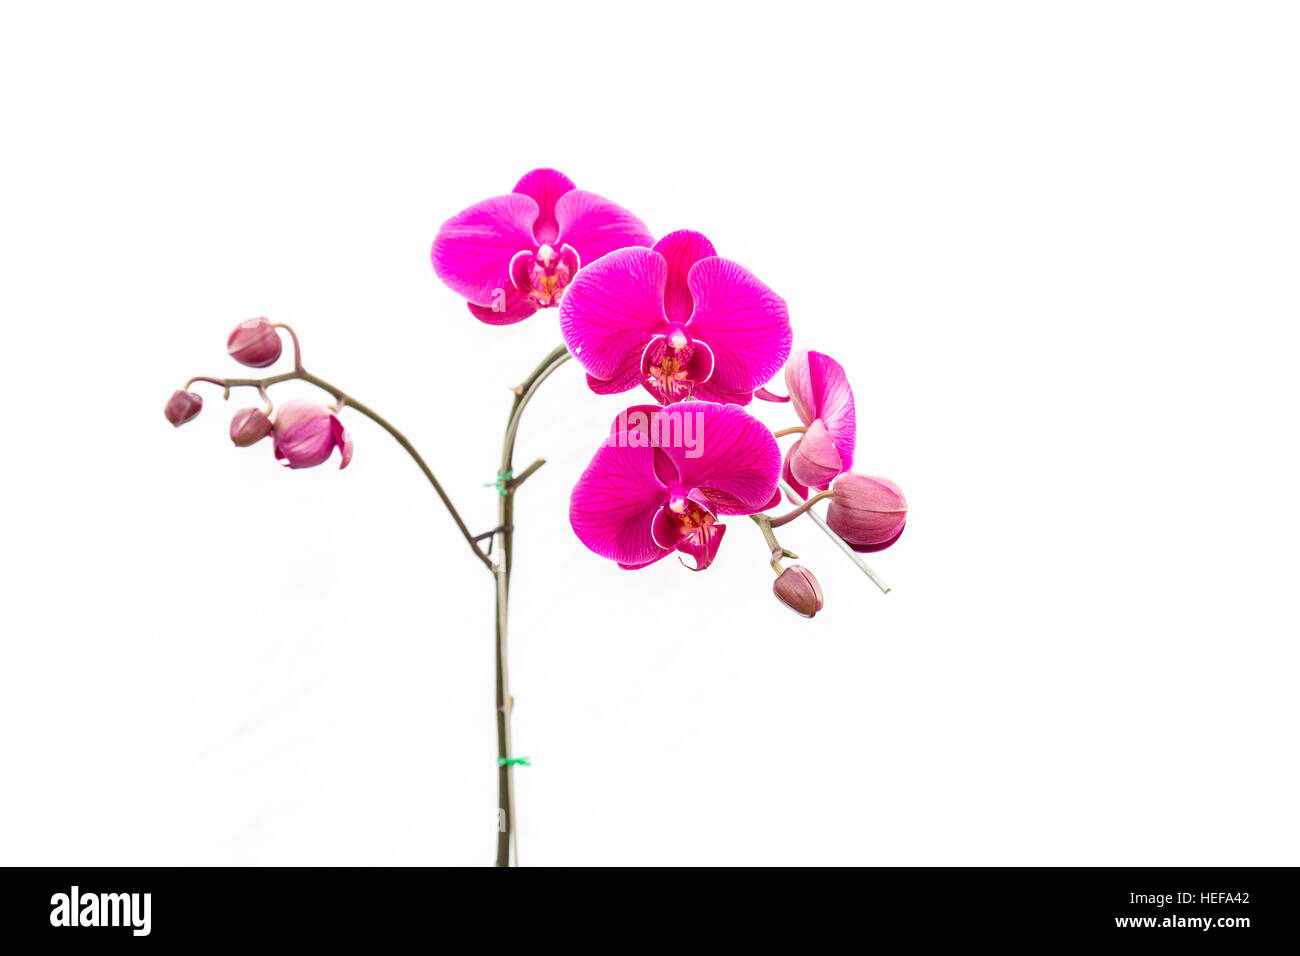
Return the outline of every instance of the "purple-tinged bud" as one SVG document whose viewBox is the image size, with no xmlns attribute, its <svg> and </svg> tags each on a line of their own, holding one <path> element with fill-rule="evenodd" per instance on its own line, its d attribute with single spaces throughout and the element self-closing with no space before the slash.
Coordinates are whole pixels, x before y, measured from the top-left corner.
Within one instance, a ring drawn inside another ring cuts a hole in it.
<svg viewBox="0 0 1300 956">
<path fill-rule="evenodd" d="M 810 619 L 823 608 L 823 596 L 819 583 L 813 574 L 801 565 L 790 565 L 773 582 L 773 591 L 778 600 L 801 616 Z"/>
<path fill-rule="evenodd" d="M 236 412 L 232 419 L 230 429 L 230 436 L 232 441 L 236 446 L 245 447 L 252 445 L 266 437 L 271 431 L 273 427 L 271 421 L 263 411 L 257 408 L 246 408 Z"/>
<path fill-rule="evenodd" d="M 347 467 L 353 455 L 353 442 L 336 414 L 328 408 L 309 399 L 294 399 L 276 409 L 274 424 L 274 447 L 276 459 L 284 461 L 290 468 L 314 467 L 327 460 L 336 447 L 341 451 L 340 469 Z"/>
<path fill-rule="evenodd" d="M 871 552 L 882 550 L 890 546 L 900 537 L 907 519 L 907 503 L 899 487 L 887 479 L 861 475 L 849 472 L 837 477 L 832 486 L 833 495 L 827 513 L 827 522 L 834 531 L 858 552 Z"/>
<path fill-rule="evenodd" d="M 255 368 L 262 368 L 270 365 L 279 359 L 282 351 L 281 339 L 269 319 L 263 317 L 244 321 L 230 334 L 228 341 L 228 352 L 232 358 L 244 365 Z"/>
<path fill-rule="evenodd" d="M 176 390 L 165 406 L 165 416 L 170 423 L 177 427 L 191 420 L 198 415 L 202 408 L 202 397 L 196 393 L 182 390 Z"/>
</svg>

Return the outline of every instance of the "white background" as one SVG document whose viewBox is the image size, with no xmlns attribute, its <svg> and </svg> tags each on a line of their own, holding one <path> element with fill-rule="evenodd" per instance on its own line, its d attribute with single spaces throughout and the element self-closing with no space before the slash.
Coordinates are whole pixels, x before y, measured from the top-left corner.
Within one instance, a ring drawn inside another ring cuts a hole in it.
<svg viewBox="0 0 1300 956">
<path fill-rule="evenodd" d="M 209 392 L 199 420 L 173 431 L 160 410 L 188 375 L 235 373 L 223 345 L 235 322 L 262 313 L 299 329 L 308 366 L 387 414 L 422 447 L 476 529 L 494 523 L 492 479 L 511 386 L 559 339 L 554 311 L 505 329 L 479 325 L 431 273 L 427 250 L 441 220 L 546 164 L 639 213 L 655 233 L 694 227 L 788 298 L 797 344 L 837 355 L 853 378 L 859 415 L 858 469 L 897 480 L 912 506 L 907 534 L 872 562 L 895 590 L 883 597 L 810 525 L 783 535 L 824 584 L 825 612 L 803 622 L 775 603 L 757 530 L 736 520 L 713 570 L 694 576 L 673 562 L 628 574 L 586 552 L 567 528 L 568 491 L 623 401 L 588 394 L 575 363 L 557 373 L 525 417 L 517 460 L 550 459 L 520 494 L 512 650 L 516 750 L 534 762 L 516 775 L 523 864 L 1293 864 L 1297 863 L 1296 348 L 1300 146 L 1295 9 L 1271 4 L 443 4 L 7 9 L 0 32 L 3 109 L 3 661 L 0 672 L 0 863 L 489 863 L 496 835 L 490 585 L 412 464 L 378 428 L 351 415 L 357 458 L 347 471 L 280 469 L 267 446 L 232 448 L 228 415 L 254 398 Z M 774 428 L 790 422 L 788 406 L 761 407 Z"/>
</svg>

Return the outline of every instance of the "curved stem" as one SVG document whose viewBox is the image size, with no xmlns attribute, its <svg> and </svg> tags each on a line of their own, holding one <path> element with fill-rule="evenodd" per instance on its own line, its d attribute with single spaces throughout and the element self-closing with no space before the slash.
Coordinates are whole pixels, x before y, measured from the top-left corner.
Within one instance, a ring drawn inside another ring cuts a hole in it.
<svg viewBox="0 0 1300 956">
<path fill-rule="evenodd" d="M 499 551 L 494 571 L 496 578 L 496 699 L 498 754 L 498 811 L 504 811 L 504 828 L 498 827 L 496 866 L 510 866 L 512 848 L 516 867 L 519 862 L 513 779 L 514 765 L 508 762 L 511 757 L 511 714 L 514 703 L 509 687 L 508 660 L 508 603 L 513 554 L 514 494 L 523 481 L 541 465 L 534 463 L 517 478 L 506 478 L 501 485 L 502 493 L 499 502 L 497 540 Z M 514 446 L 522 413 L 543 382 L 571 356 L 565 346 L 559 346 L 545 357 L 529 376 L 514 389 L 515 397 L 506 426 L 498 477 L 512 475 Z"/>
<path fill-rule="evenodd" d="M 272 323 L 272 329 L 284 329 L 291 337 L 294 349 L 294 361 L 295 371 L 302 372 L 303 368 L 301 357 L 301 349 L 297 335 L 291 327 L 283 323 Z"/>
<path fill-rule="evenodd" d="M 807 426 L 793 426 L 773 432 L 773 438 L 779 438 L 794 434 L 801 434 L 807 432 Z"/>
<path fill-rule="evenodd" d="M 415 462 L 430 483 L 477 559 L 490 570 L 494 570 L 492 562 L 480 549 L 459 513 L 431 469 L 408 439 L 385 419 L 369 407 L 327 382 L 308 372 L 300 371 L 297 377 L 324 390 L 349 407 L 369 418 L 390 434 Z"/>
<path fill-rule="evenodd" d="M 815 503 L 834 496 L 831 490 L 821 492 L 805 501 L 794 509 L 779 517 L 770 519 L 770 526 L 774 528 L 779 527 L 793 520 L 805 512 Z"/>
<path fill-rule="evenodd" d="M 415 462 L 430 483 L 478 560 L 489 570 L 496 571 L 493 563 L 481 550 L 454 505 L 429 466 L 407 438 L 381 415 L 332 384 L 298 367 L 293 371 L 258 379 L 246 378 L 219 379 L 205 376 L 195 376 L 186 383 L 186 390 L 195 382 L 207 382 L 224 388 L 227 399 L 233 387 L 255 387 L 265 398 L 265 389 L 271 385 L 292 380 L 302 380 L 317 387 L 369 418 L 390 434 Z"/>
</svg>

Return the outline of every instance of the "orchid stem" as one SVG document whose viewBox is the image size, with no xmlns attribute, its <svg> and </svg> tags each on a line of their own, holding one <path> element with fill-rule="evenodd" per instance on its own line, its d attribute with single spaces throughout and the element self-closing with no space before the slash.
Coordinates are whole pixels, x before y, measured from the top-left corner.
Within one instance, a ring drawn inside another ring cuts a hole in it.
<svg viewBox="0 0 1300 956">
<path fill-rule="evenodd" d="M 770 519 L 770 527 L 776 528 L 788 523 L 807 511 L 814 503 L 834 496 L 833 492 L 828 490 L 819 493 L 805 501 L 791 511 L 779 517 Z"/>
<path fill-rule="evenodd" d="M 517 490 L 524 482 L 530 476 L 546 463 L 546 459 L 537 459 L 522 472 L 508 481 L 506 486 L 511 490 Z"/>
<path fill-rule="evenodd" d="M 511 741 L 511 714 L 514 704 L 509 688 L 508 657 L 508 603 L 513 554 L 514 496 L 522 482 L 545 463 L 540 458 L 516 477 L 503 481 L 498 512 L 498 557 L 494 569 L 496 584 L 496 707 L 498 754 L 498 811 L 504 813 L 504 827 L 499 827 L 495 866 L 506 867 L 511 866 L 512 850 L 514 866 L 519 865 Z M 526 379 L 513 389 L 515 397 L 506 426 L 498 475 L 504 476 L 512 474 L 514 446 L 523 411 L 543 382 L 571 356 L 563 344 L 549 353 Z"/>
<path fill-rule="evenodd" d="M 889 593 L 890 589 L 883 581 L 851 547 L 847 542 L 831 529 L 824 519 L 813 510 L 809 510 L 807 514 L 814 522 L 871 580 L 884 593 Z M 783 480 L 778 485 L 792 500 L 802 505 L 809 503 Z"/>
<path fill-rule="evenodd" d="M 770 552 L 770 563 L 777 574 L 783 573 L 778 561 L 782 558 L 797 560 L 799 556 L 783 547 L 776 538 L 772 529 L 773 525 L 767 515 L 759 513 L 748 516 L 758 525 Z"/>
<path fill-rule="evenodd" d="M 290 335 L 294 349 L 294 363 L 295 371 L 300 372 L 304 372 L 301 356 L 301 349 L 297 335 L 291 327 L 283 323 L 273 323 L 271 327 L 274 329 L 284 329 Z"/>
<path fill-rule="evenodd" d="M 793 426 L 773 432 L 773 438 L 779 438 L 794 434 L 801 434 L 807 431 L 807 426 Z"/>
<path fill-rule="evenodd" d="M 292 371 L 259 379 L 243 378 L 221 379 L 203 376 L 192 377 L 186 384 L 186 391 L 195 382 L 202 381 L 223 387 L 227 399 L 233 387 L 255 387 L 265 399 L 266 388 L 272 385 L 293 380 L 305 381 L 330 394 L 337 402 L 341 402 L 370 419 L 388 432 L 416 463 L 435 491 L 478 560 L 490 570 L 495 570 L 493 563 L 478 546 L 468 528 L 432 470 L 407 438 L 381 415 L 332 384 L 299 367 Z"/>
</svg>

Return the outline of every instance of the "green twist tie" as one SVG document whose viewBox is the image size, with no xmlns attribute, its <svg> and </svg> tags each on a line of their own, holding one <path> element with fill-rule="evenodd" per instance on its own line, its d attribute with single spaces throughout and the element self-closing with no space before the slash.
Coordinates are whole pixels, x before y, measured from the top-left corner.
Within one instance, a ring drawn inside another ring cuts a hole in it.
<svg viewBox="0 0 1300 956">
<path fill-rule="evenodd" d="M 493 482 L 484 483 L 483 487 L 495 487 L 500 497 L 506 497 L 508 493 L 507 485 L 513 478 L 513 473 L 512 469 L 507 469 L 498 473 L 496 480 Z"/>
<path fill-rule="evenodd" d="M 498 766 L 501 767 L 512 765 L 531 766 L 529 759 L 526 755 L 522 757 L 514 758 L 499 757 L 497 761 Z"/>
</svg>

